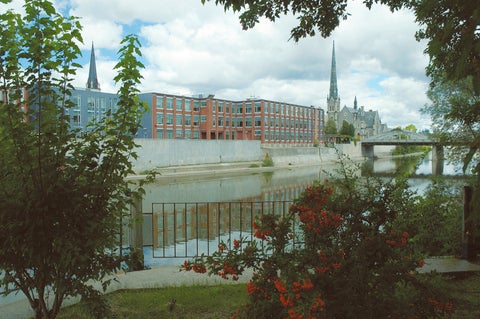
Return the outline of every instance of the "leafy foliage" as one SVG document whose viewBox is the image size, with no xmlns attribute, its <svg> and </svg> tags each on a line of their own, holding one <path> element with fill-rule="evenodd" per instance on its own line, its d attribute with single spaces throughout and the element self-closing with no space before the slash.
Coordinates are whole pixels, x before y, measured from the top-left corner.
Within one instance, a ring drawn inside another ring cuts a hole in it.
<svg viewBox="0 0 480 319">
<path fill-rule="evenodd" d="M 355 130 L 354 125 L 345 120 L 342 123 L 342 128 L 341 126 L 340 134 L 343 135 L 348 136 L 353 138 L 355 135 Z"/>
<path fill-rule="evenodd" d="M 139 191 L 132 191 L 124 178 L 133 171 L 130 160 L 135 157 L 133 140 L 144 106 L 135 97 L 135 86 L 142 79 L 137 69 L 142 67 L 137 58 L 140 54 L 138 41 L 133 35 L 126 38 L 119 53 L 120 62 L 115 66 L 119 73 L 115 80 L 121 84 L 118 111 L 109 114 L 97 125 L 81 133 L 70 128 L 70 119 L 64 111 L 73 105 L 70 99 L 71 79 L 79 66 L 74 60 L 81 54 L 76 42 L 82 41 L 80 34 L 81 27 L 76 18 L 66 18 L 57 13 L 50 2 L 42 0 L 26 0 L 24 16 L 11 11 L 0 14 L 0 88 L 3 99 L 0 103 L 0 205 L 0 281 L 6 294 L 17 288 L 27 296 L 36 318 L 55 318 L 65 297 L 80 295 L 87 299 L 97 300 L 100 293 L 93 288 L 92 280 L 100 281 L 105 289 L 109 282 L 104 277 L 120 267 L 120 257 L 115 253 L 120 217 L 131 198 L 142 195 Z M 107 310 L 98 304 L 99 311 Z"/>
<path fill-rule="evenodd" d="M 408 214 L 414 206 L 416 197 L 408 190 L 405 179 L 387 181 L 371 178 L 363 179 L 354 174 L 359 167 L 343 164 L 336 179 L 322 183 L 316 182 L 305 190 L 292 206 L 286 218 L 268 214 L 263 216 L 255 225 L 255 240 L 234 241 L 232 250 L 227 249 L 228 245 L 221 242 L 218 251 L 209 257 L 201 256 L 191 261 L 185 261 L 182 269 L 215 275 L 234 280 L 247 268 L 253 269 L 253 277 L 247 286 L 249 300 L 246 306 L 238 311 L 236 318 L 371 318 L 373 313 L 378 318 L 434 318 L 452 310 L 452 304 L 442 293 L 431 286 L 428 278 L 416 275 L 416 270 L 424 263 L 411 244 L 411 237 L 400 222 L 402 216 Z"/>
<path fill-rule="evenodd" d="M 325 125 L 325 134 L 337 134 L 337 129 L 336 124 L 333 118 L 328 118 L 328 119 Z"/>
</svg>

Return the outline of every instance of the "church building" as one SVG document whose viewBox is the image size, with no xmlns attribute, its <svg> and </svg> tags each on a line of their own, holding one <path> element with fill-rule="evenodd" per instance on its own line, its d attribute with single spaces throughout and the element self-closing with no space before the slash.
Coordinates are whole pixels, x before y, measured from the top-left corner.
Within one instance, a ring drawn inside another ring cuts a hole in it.
<svg viewBox="0 0 480 319">
<path fill-rule="evenodd" d="M 382 133 L 388 130 L 386 124 L 382 124 L 378 111 L 374 111 L 370 110 L 366 111 L 364 106 L 358 107 L 357 97 L 355 96 L 353 107 L 344 106 L 340 109 L 340 97 L 338 91 L 335 50 L 335 45 L 333 43 L 329 93 L 327 97 L 327 118 L 332 119 L 336 125 L 337 131 L 340 131 L 344 120 L 355 127 L 355 136 L 361 139 L 381 133 Z"/>
</svg>

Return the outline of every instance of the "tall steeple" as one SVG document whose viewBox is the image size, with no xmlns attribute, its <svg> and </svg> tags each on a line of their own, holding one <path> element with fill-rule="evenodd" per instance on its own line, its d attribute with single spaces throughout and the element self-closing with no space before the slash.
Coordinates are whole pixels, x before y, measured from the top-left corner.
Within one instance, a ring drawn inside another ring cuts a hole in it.
<svg viewBox="0 0 480 319">
<path fill-rule="evenodd" d="M 337 99 L 338 97 L 338 88 L 337 83 L 336 66 L 335 49 L 335 45 L 333 41 L 332 57 L 331 66 L 330 83 L 329 98 L 333 99 Z"/>
<path fill-rule="evenodd" d="M 338 115 L 340 111 L 340 98 L 338 92 L 337 79 L 336 68 L 335 45 L 333 41 L 332 57 L 331 66 L 330 83 L 330 87 L 329 94 L 327 97 L 327 112 L 328 118 L 333 119 L 338 126 L 340 124 L 336 123 L 338 120 Z"/>
<path fill-rule="evenodd" d="M 98 82 L 96 66 L 94 48 L 93 41 L 92 44 L 90 62 L 89 73 L 88 80 L 86 85 L 87 89 L 100 90 L 99 82 Z"/>
</svg>

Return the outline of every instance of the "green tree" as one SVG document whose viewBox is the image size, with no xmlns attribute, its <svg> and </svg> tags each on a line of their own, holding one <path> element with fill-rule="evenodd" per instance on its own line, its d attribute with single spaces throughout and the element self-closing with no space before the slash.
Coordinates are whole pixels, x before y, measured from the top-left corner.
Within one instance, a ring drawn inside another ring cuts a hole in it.
<svg viewBox="0 0 480 319">
<path fill-rule="evenodd" d="M 0 283 L 7 294 L 16 288 L 25 294 L 37 318 L 55 318 L 65 297 L 79 295 L 94 302 L 91 310 L 97 312 L 103 309 L 98 301 L 101 293 L 94 288 L 93 281 L 100 282 L 105 289 L 109 282 L 107 276 L 119 268 L 121 259 L 117 253 L 120 217 L 133 197 L 141 196 L 141 190 L 131 188 L 125 178 L 132 170 L 131 159 L 135 157 L 133 136 L 136 132 L 144 106 L 135 95 L 140 81 L 139 42 L 135 36 L 126 37 L 119 52 L 118 73 L 114 80 L 120 85 L 118 111 L 109 113 L 104 119 L 83 133 L 70 128 L 70 119 L 65 111 L 73 105 L 70 99 L 71 80 L 79 66 L 74 60 L 81 54 L 76 43 L 83 41 L 80 34 L 81 26 L 75 17 L 67 18 L 57 13 L 53 5 L 46 0 L 25 0 L 23 15 L 10 11 L 0 14 L 0 87 L 2 99 L 0 106 Z"/>
<path fill-rule="evenodd" d="M 369 8 L 375 3 L 386 5 L 393 11 L 405 8 L 413 11 L 421 28 L 416 35 L 417 39 L 424 39 L 428 40 L 426 52 L 430 55 L 429 73 L 438 71 L 445 72 L 449 80 L 457 80 L 472 76 L 476 93 L 480 93 L 480 39 L 479 28 L 480 7 L 476 1 L 450 0 L 364 0 L 364 4 Z M 346 20 L 349 15 L 347 8 L 348 0 L 320 1 L 285 0 L 247 0 L 243 1 L 231 0 L 201 0 L 202 2 L 213 1 L 218 5 L 222 5 L 225 10 L 231 9 L 235 12 L 240 12 L 239 18 L 243 29 L 253 28 L 260 18 L 264 17 L 273 21 L 290 12 L 297 17 L 298 23 L 291 31 L 291 38 L 297 41 L 305 37 L 314 36 L 318 33 L 323 37 L 328 37 L 339 24 L 341 20 Z"/>
<path fill-rule="evenodd" d="M 353 125 L 345 120 L 343 120 L 342 125 L 340 132 L 341 135 L 349 136 L 353 138 L 355 135 L 355 129 Z"/>
<path fill-rule="evenodd" d="M 414 124 L 410 124 L 406 126 L 404 130 L 407 131 L 415 133 L 417 132 L 417 129 L 415 125 Z"/>
<path fill-rule="evenodd" d="M 479 125 L 480 121 L 480 95 L 476 94 L 473 85 L 471 77 L 460 81 L 448 81 L 442 76 L 437 76 L 433 79 L 436 84 L 431 86 L 427 93 L 431 102 L 422 108 L 422 112 L 430 115 L 432 122 L 433 134 L 439 139 L 441 143 L 447 146 L 451 152 L 450 156 L 455 162 L 464 164 L 466 170 L 468 166 L 475 167 L 478 161 L 471 162 L 474 157 L 474 152 L 478 146 L 478 142 L 480 139 L 480 129 Z"/>
<path fill-rule="evenodd" d="M 328 118 L 328 119 L 325 125 L 325 134 L 337 134 L 337 129 L 335 121 L 334 122 L 333 118 Z"/>
</svg>

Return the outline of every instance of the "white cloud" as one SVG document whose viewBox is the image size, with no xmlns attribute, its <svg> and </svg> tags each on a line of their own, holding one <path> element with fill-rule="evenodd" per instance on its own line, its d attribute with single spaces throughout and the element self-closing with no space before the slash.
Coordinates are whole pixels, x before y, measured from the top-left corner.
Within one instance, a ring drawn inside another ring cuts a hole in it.
<svg viewBox="0 0 480 319">
<path fill-rule="evenodd" d="M 316 105 L 325 109 L 329 86 L 332 44 L 335 40 L 338 84 L 342 105 L 352 106 L 354 98 L 367 109 L 378 110 L 383 122 L 392 126 L 414 124 L 420 128 L 428 128 L 429 120 L 418 111 L 427 101 L 425 94 L 428 83 L 423 71 L 429 60 L 423 53 L 426 44 L 415 41 L 414 35 L 418 28 L 414 21 L 414 15 L 407 11 L 392 13 L 386 6 L 374 5 L 370 11 L 360 2 L 351 1 L 348 8 L 351 16 L 338 27 L 328 39 L 318 37 L 301 39 L 299 43 L 288 41 L 291 28 L 298 22 L 291 14 L 280 18 L 274 23 L 263 19 L 254 29 L 243 31 L 236 15 L 209 1 L 203 6 L 200 0 L 118 0 L 113 3 L 109 0 L 57 0 L 57 7 L 69 9 L 70 14 L 82 17 L 84 44 L 84 57 L 81 62 L 86 68 L 79 72 L 75 85 L 84 86 L 88 75 L 88 60 L 91 41 L 95 43 L 99 79 L 103 91 L 116 92 L 113 82 L 116 53 L 122 36 L 127 33 L 134 32 L 139 34 L 142 42 L 143 61 L 146 66 L 142 90 L 184 95 L 213 93 L 218 98 L 239 100 L 254 96 L 304 105 Z"/>
</svg>

